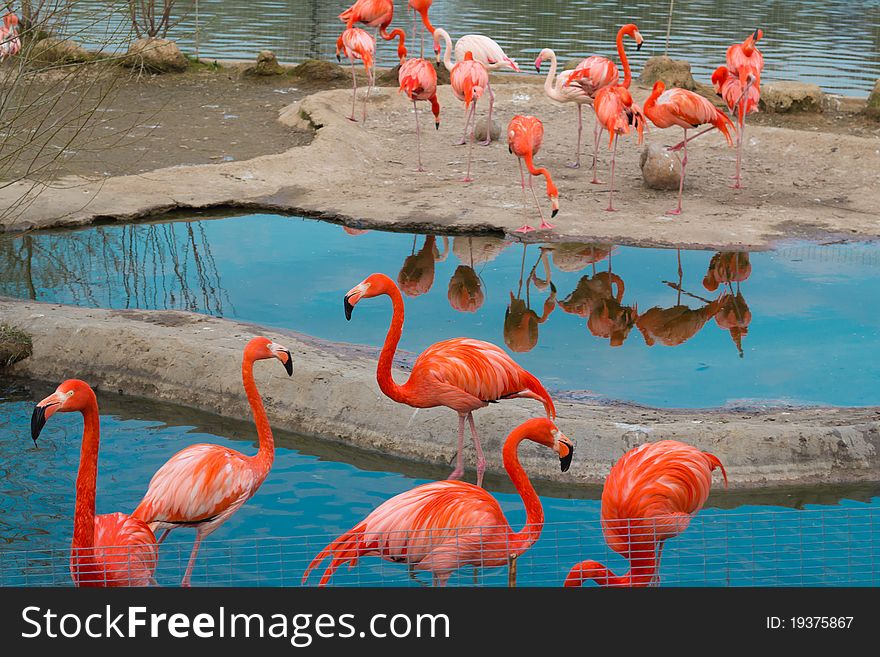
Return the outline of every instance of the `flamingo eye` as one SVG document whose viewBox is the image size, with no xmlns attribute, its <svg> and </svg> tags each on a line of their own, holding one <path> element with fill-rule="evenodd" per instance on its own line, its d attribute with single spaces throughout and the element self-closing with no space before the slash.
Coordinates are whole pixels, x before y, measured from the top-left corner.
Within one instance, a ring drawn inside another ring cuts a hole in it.
<svg viewBox="0 0 880 657">
<path fill-rule="evenodd" d="M 73 396 L 74 394 L 74 390 L 70 390 L 66 392 L 66 397 L 69 398 Z"/>
</svg>

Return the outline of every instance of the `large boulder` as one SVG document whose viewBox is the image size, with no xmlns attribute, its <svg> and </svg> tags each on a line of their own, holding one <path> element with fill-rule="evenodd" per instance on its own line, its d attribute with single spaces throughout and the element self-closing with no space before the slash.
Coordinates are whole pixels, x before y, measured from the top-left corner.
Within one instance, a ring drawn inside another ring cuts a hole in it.
<svg viewBox="0 0 880 657">
<path fill-rule="evenodd" d="M 864 112 L 871 118 L 880 120 L 880 79 L 875 84 L 875 85 L 868 99 L 867 106 Z"/>
<path fill-rule="evenodd" d="M 646 61 L 639 78 L 639 84 L 650 87 L 659 80 L 664 82 L 667 87 L 678 87 L 693 91 L 698 88 L 693 77 L 690 64 L 684 60 L 674 60 L 667 56 L 653 56 Z"/>
<path fill-rule="evenodd" d="M 485 141 L 488 122 L 488 116 L 484 116 L 477 121 L 475 126 L 474 133 L 475 139 L 479 141 Z M 498 141 L 501 133 L 500 123 L 493 117 L 490 135 L 490 141 Z"/>
<path fill-rule="evenodd" d="M 141 69 L 153 73 L 184 72 L 190 64 L 175 42 L 167 39 L 153 38 L 143 38 L 132 43 L 123 61 L 124 66 Z"/>
<path fill-rule="evenodd" d="M 285 69 L 279 63 L 275 54 L 269 50 L 263 50 L 258 53 L 256 65 L 246 69 L 245 73 L 249 75 L 262 76 L 270 76 L 281 75 L 285 73 Z"/>
<path fill-rule="evenodd" d="M 819 86 L 807 83 L 788 81 L 777 81 L 762 84 L 759 107 L 760 111 L 779 113 L 802 112 L 809 112 L 818 113 L 822 112 L 824 101 L 824 95 Z"/>
<path fill-rule="evenodd" d="M 0 324 L 0 368 L 6 367 L 26 358 L 32 355 L 32 341 L 29 335 L 18 329 L 8 325 Z"/>
<path fill-rule="evenodd" d="M 317 60 L 307 60 L 292 69 L 291 74 L 296 77 L 305 81 L 318 83 L 337 82 L 349 79 L 349 73 L 339 65 L 328 62 Z"/>
<path fill-rule="evenodd" d="M 680 184 L 681 166 L 681 161 L 675 154 L 656 144 L 649 144 L 643 148 L 640 158 L 640 165 L 644 182 L 648 188 L 663 190 L 677 190 Z"/>
<path fill-rule="evenodd" d="M 28 55 L 31 60 L 45 64 L 68 64 L 88 61 L 92 56 L 80 45 L 70 39 L 60 39 L 52 37 L 47 37 L 36 42 L 30 47 Z"/>
</svg>

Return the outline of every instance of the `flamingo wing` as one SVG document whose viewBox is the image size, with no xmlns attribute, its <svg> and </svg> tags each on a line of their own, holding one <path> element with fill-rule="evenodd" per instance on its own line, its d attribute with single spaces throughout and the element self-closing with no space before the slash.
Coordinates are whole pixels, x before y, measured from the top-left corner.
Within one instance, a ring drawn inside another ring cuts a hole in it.
<svg viewBox="0 0 880 657">
<path fill-rule="evenodd" d="M 521 71 L 518 64 L 506 54 L 499 44 L 489 37 L 482 35 L 473 34 L 462 36 L 455 44 L 454 52 L 456 61 L 463 61 L 466 52 L 471 51 L 475 60 L 482 63 L 490 70 L 497 70 L 503 68 L 509 68 L 517 72 Z"/>
<path fill-rule="evenodd" d="M 94 547 L 73 549 L 71 553 L 71 575 L 78 586 L 146 586 L 152 583 L 158 557 L 158 547 L 155 536 L 147 524 L 140 520 L 122 513 L 114 513 L 95 517 Z"/>
<path fill-rule="evenodd" d="M 577 84 L 587 94 L 594 98 L 598 91 L 607 87 L 619 85 L 619 73 L 615 64 L 607 58 L 599 56 L 590 56 L 581 61 L 570 74 L 570 79 L 565 82 L 568 87 Z"/>
</svg>

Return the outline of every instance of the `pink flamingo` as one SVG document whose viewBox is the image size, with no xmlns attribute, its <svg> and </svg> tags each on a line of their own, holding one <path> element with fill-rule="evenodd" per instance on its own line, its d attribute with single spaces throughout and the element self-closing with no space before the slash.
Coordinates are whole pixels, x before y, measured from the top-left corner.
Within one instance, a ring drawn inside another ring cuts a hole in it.
<svg viewBox="0 0 880 657">
<path fill-rule="evenodd" d="M 440 107 L 437 97 L 437 76 L 433 65 L 425 59 L 418 58 L 405 61 L 400 68 L 398 76 L 400 85 L 399 91 L 404 91 L 413 104 L 415 115 L 417 140 L 418 166 L 417 171 L 422 172 L 426 171 L 422 166 L 420 142 L 420 125 L 417 101 L 426 101 L 430 103 L 435 119 L 435 129 L 439 129 L 440 121 L 439 117 Z"/>
<path fill-rule="evenodd" d="M 435 29 L 431 23 L 428 14 L 430 8 L 432 4 L 433 0 L 408 0 L 408 4 L 413 14 L 413 42 L 416 36 L 418 22 L 417 18 L 420 14 L 423 25 L 423 29 L 421 32 L 420 57 L 424 57 L 424 30 L 427 29 L 433 37 Z"/>
<path fill-rule="evenodd" d="M 612 549 L 621 554 L 630 562 L 631 569 L 626 575 L 616 576 L 600 563 L 590 560 L 574 565 L 564 582 L 566 587 L 581 586 L 586 579 L 594 579 L 600 586 L 619 587 L 644 587 L 656 582 L 663 542 L 684 532 L 693 517 L 705 504 L 711 487 L 713 470 L 719 467 L 727 486 L 727 475 L 718 457 L 672 439 L 655 443 L 644 444 L 630 450 L 614 465 L 606 480 L 603 490 L 601 508 L 601 520 L 604 537 Z"/>
<path fill-rule="evenodd" d="M 221 526 L 255 494 L 270 472 L 274 459 L 274 441 L 266 413 L 254 379 L 253 368 L 254 361 L 275 358 L 282 362 L 289 376 L 293 373 L 293 363 L 289 350 L 263 337 L 255 337 L 245 346 L 242 362 L 242 378 L 245 392 L 253 414 L 259 439 L 259 452 L 252 457 L 231 449 L 213 444 L 198 444 L 187 447 L 170 458 L 154 475 L 145 496 L 132 515 L 150 524 L 153 529 L 165 529 L 159 543 L 163 542 L 170 531 L 182 527 L 196 528 L 197 534 L 181 586 L 188 587 L 201 541 Z"/>
<path fill-rule="evenodd" d="M 363 111 L 362 120 L 366 122 L 367 104 L 374 82 L 373 63 L 374 65 L 375 39 L 364 30 L 353 27 L 345 30 L 337 40 L 336 49 L 336 55 L 338 62 L 340 58 L 340 52 L 344 52 L 350 61 L 353 84 L 353 91 L 352 112 L 348 118 L 353 121 L 357 121 L 354 116 L 357 93 L 357 84 L 354 63 L 355 59 L 359 59 L 363 62 L 368 79 L 368 90 L 363 102 Z"/>
<path fill-rule="evenodd" d="M 525 179 L 522 165 L 524 160 L 530 174 L 529 185 L 541 218 L 540 230 L 548 230 L 555 227 L 545 221 L 542 211 L 532 184 L 532 176 L 544 175 L 547 186 L 547 194 L 551 201 L 552 207 L 551 218 L 556 216 L 559 208 L 558 197 L 558 191 L 547 168 L 534 168 L 533 157 L 540 149 L 543 139 L 543 123 L 534 116 L 517 115 L 511 121 L 508 127 L 508 139 L 509 153 L 517 155 L 520 167 L 523 198 L 525 198 Z M 528 232 L 536 230 L 527 223 L 515 232 Z"/>
<path fill-rule="evenodd" d="M 756 42 L 763 37 L 763 31 L 759 28 L 745 39 L 742 44 L 734 44 L 729 47 L 726 54 L 727 66 L 734 75 L 739 75 L 741 68 L 751 71 L 756 71 L 759 75 L 763 70 L 764 65 L 762 53 L 756 48 Z M 746 81 L 742 79 L 743 84 Z"/>
<path fill-rule="evenodd" d="M 680 149 L 684 149 L 677 208 L 666 213 L 672 215 L 681 215 L 683 185 L 686 175 L 687 155 L 687 143 L 714 128 L 718 129 L 725 137 L 729 145 L 733 145 L 729 129 L 734 127 L 732 121 L 703 96 L 681 88 L 666 89 L 662 80 L 654 84 L 652 93 L 645 103 L 643 113 L 659 128 L 678 126 L 684 130 L 684 140 L 668 150 L 676 152 Z M 687 137 L 687 131 L 706 123 L 711 124 L 709 128 L 690 138 Z"/>
<path fill-rule="evenodd" d="M 17 54 L 21 49 L 21 40 L 19 34 L 19 20 L 16 14 L 10 11 L 3 16 L 3 24 L 0 28 L 0 64 L 8 58 Z"/>
<path fill-rule="evenodd" d="M 476 104 L 482 96 L 484 90 L 488 85 L 488 73 L 484 65 L 474 60 L 472 53 L 467 51 L 463 60 L 455 64 L 450 75 L 451 85 L 454 95 L 465 104 L 466 119 L 464 135 L 468 135 L 468 128 L 472 121 L 475 123 Z M 475 124 L 470 134 L 470 145 L 468 156 L 467 172 L 463 182 L 469 182 L 473 180 L 470 175 L 475 126 Z"/>
<path fill-rule="evenodd" d="M 515 560 L 537 541 L 543 529 L 544 517 L 541 502 L 518 458 L 518 446 L 525 439 L 551 449 L 559 455 L 561 471 L 568 471 L 573 455 L 574 444 L 548 418 L 529 419 L 510 433 L 503 446 L 503 464 L 526 508 L 526 524 L 520 532 L 514 532 L 495 498 L 479 486 L 459 481 L 441 481 L 421 485 L 387 500 L 351 529 L 333 541 L 314 558 L 305 571 L 301 582 L 306 583 L 312 570 L 326 558 L 332 558 L 318 585 L 325 586 L 340 565 L 354 566 L 362 556 L 379 556 L 388 561 L 407 563 L 412 570 L 432 572 L 434 585 L 445 586 L 452 572 L 466 565 L 484 567 L 511 566 L 510 584 L 515 586 Z"/>
<path fill-rule="evenodd" d="M 35 445 L 46 422 L 55 412 L 78 412 L 82 414 L 84 424 L 79 468 L 77 478 L 73 537 L 70 556 L 70 572 L 76 586 L 95 587 L 145 586 L 155 584 L 154 575 L 158 557 L 158 548 L 155 536 L 148 525 L 134 516 L 118 513 L 96 516 L 96 484 L 100 435 L 100 420 L 96 397 L 90 386 L 81 380 L 71 379 L 60 384 L 55 392 L 38 403 L 33 412 L 31 423 L 31 434 Z"/>
<path fill-rule="evenodd" d="M 612 61 L 604 57 L 592 56 L 581 61 L 573 71 L 561 73 L 555 84 L 554 95 L 550 95 L 545 81 L 545 92 L 552 98 L 556 96 L 570 98 L 573 93 L 572 89 L 580 88 L 581 92 L 590 100 L 585 102 L 591 105 L 601 89 L 619 85 L 618 69 Z M 636 41 L 637 51 L 642 47 L 643 39 L 635 24 L 626 24 L 619 29 L 616 39 L 617 50 L 624 72 L 623 88 L 629 89 L 632 79 L 631 70 L 623 42 L 623 36 L 630 36 Z M 599 141 L 603 127 L 597 116 L 594 131 L 593 173 L 592 184 L 600 184 L 597 175 L 597 161 Z M 580 166 L 580 149 L 582 126 L 581 103 L 578 104 L 578 151 L 575 165 Z M 540 56 L 535 65 L 538 69 L 543 60 Z"/>
<path fill-rule="evenodd" d="M 512 58 L 508 57 L 499 44 L 487 36 L 475 34 L 462 36 L 456 43 L 454 49 L 455 58 L 457 62 L 463 60 L 466 52 L 470 51 L 475 61 L 483 64 L 489 72 L 507 68 L 516 72 L 521 71 L 518 65 Z M 449 72 L 453 69 L 452 56 L 453 48 L 451 38 L 447 31 L 442 28 L 435 28 L 434 35 L 435 52 L 439 63 L 441 51 L 440 38 L 444 40 L 445 48 L 442 61 Z M 495 97 L 490 81 L 485 88 L 489 96 L 488 121 L 487 125 L 491 127 Z M 486 138 L 480 144 L 487 147 L 491 142 L 491 130 L 487 130 Z M 464 144 L 466 140 L 462 139 L 459 143 Z"/>
<path fill-rule="evenodd" d="M 392 30 L 389 34 L 387 30 L 393 19 L 394 8 L 393 0 L 357 0 L 352 6 L 339 15 L 339 19 L 346 24 L 346 28 L 351 28 L 356 23 L 361 22 L 368 26 L 377 28 L 377 34 L 387 41 L 398 38 L 398 56 L 402 65 L 407 56 L 407 50 L 405 46 L 405 33 L 399 28 Z"/>
<path fill-rule="evenodd" d="M 386 295 L 391 298 L 393 309 L 392 321 L 378 362 L 377 379 L 381 391 L 392 400 L 417 408 L 444 406 L 456 411 L 459 415 L 457 463 L 450 479 L 459 479 L 464 472 L 462 459 L 465 419 L 469 424 L 477 456 L 477 485 L 481 486 L 485 467 L 485 460 L 473 418 L 473 412 L 503 399 L 520 398 L 532 398 L 542 402 L 548 417 L 555 418 L 555 408 L 550 396 L 538 379 L 515 363 L 502 349 L 490 343 L 474 339 L 458 338 L 439 342 L 426 349 L 416 360 L 406 383 L 399 385 L 393 379 L 391 369 L 394 355 L 401 337 L 404 318 L 403 296 L 392 280 L 383 274 L 375 273 L 353 288 L 344 297 L 345 318 L 349 321 L 355 305 L 362 299 Z"/>
</svg>

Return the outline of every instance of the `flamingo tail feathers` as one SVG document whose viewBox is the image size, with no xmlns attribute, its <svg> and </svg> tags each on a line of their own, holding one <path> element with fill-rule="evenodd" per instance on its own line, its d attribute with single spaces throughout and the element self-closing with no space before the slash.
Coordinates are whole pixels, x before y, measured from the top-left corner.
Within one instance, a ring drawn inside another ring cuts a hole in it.
<svg viewBox="0 0 880 657">
<path fill-rule="evenodd" d="M 525 388 L 531 392 L 533 398 L 543 403 L 548 418 L 552 419 L 556 419 L 556 408 L 550 395 L 539 380 L 535 376 L 528 372 L 524 372 L 522 378 L 522 382 Z"/>
<path fill-rule="evenodd" d="M 361 524 L 344 533 L 325 547 L 310 563 L 304 572 L 301 583 L 305 584 L 312 570 L 326 558 L 331 556 L 331 561 L 325 570 L 319 583 L 320 588 L 326 586 L 332 576 L 341 565 L 348 564 L 354 567 L 362 553 L 362 544 L 364 525 Z"/>
<path fill-rule="evenodd" d="M 715 456 L 713 454 L 705 453 L 705 455 L 710 464 L 711 471 L 717 468 L 719 468 L 723 476 L 725 489 L 728 485 L 728 480 L 725 468 L 719 459 Z"/>
</svg>

